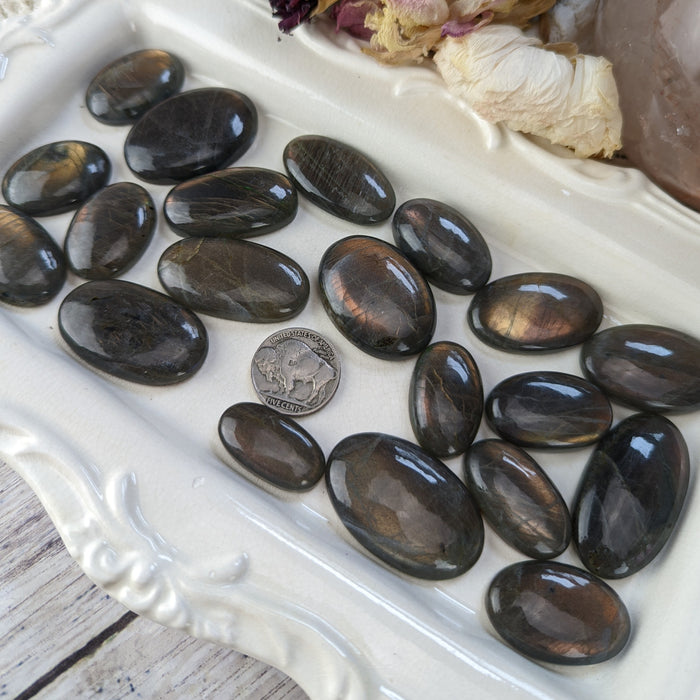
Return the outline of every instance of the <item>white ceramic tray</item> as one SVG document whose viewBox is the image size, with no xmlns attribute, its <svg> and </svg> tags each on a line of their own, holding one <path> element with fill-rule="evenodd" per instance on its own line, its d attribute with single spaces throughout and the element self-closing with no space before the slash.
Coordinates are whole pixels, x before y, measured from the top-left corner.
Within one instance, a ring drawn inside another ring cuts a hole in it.
<svg viewBox="0 0 700 700">
<path fill-rule="evenodd" d="M 0 456 L 23 476 L 40 497 L 72 555 L 91 579 L 135 612 L 258 657 L 291 674 L 314 699 L 559 698 L 691 697 L 697 688 L 700 645 L 695 615 L 700 603 L 696 541 L 700 518 L 695 475 L 678 531 L 656 561 L 633 578 L 612 583 L 629 607 L 635 628 L 625 653 L 601 666 L 573 669 L 542 666 L 520 656 L 500 642 L 485 617 L 483 599 L 489 581 L 501 567 L 522 558 L 488 531 L 482 559 L 462 577 L 437 584 L 407 578 L 367 556 L 347 534 L 331 508 L 323 482 L 305 495 L 288 495 L 249 479 L 231 463 L 216 437 L 219 415 L 233 402 L 256 399 L 248 376 L 252 353 L 267 335 L 283 325 L 307 326 L 327 336 L 338 348 L 344 373 L 337 395 L 323 410 L 302 420 L 327 453 L 344 435 L 373 429 L 411 438 L 406 399 L 413 361 L 389 363 L 366 356 L 341 337 L 322 310 L 316 286 L 318 261 L 326 247 L 341 236 L 366 232 L 391 241 L 389 223 L 367 230 L 339 221 L 304 202 L 291 226 L 256 240 L 288 253 L 305 267 L 314 285 L 309 305 L 291 324 L 251 325 L 204 317 L 212 346 L 201 372 L 178 386 L 155 388 L 132 385 L 92 371 L 72 356 L 57 331 L 58 300 L 35 310 L 0 309 Z M 557 271 L 581 276 L 599 289 L 606 307 L 605 324 L 652 321 L 697 334 L 700 328 L 700 217 L 666 197 L 635 170 L 571 158 L 567 153 L 481 122 L 446 94 L 438 77 L 427 67 L 386 68 L 361 54 L 354 42 L 323 21 L 280 36 L 266 0 L 51 1 L 31 22 L 6 22 L 0 37 L 0 165 L 3 171 L 24 151 L 56 139 L 79 138 L 101 145 L 113 159 L 113 181 L 132 179 L 121 154 L 127 127 L 111 128 L 93 121 L 83 104 L 84 89 L 95 72 L 112 59 L 137 48 L 158 47 L 176 52 L 188 66 L 187 88 L 216 83 L 246 92 L 259 108 L 260 130 L 254 145 L 237 164 L 282 169 L 281 152 L 290 137 L 316 132 L 344 140 L 370 153 L 394 183 L 399 202 L 420 195 L 444 200 L 467 214 L 486 236 L 494 256 L 494 277 L 527 269 Z M 492 351 L 474 338 L 466 324 L 467 299 L 436 291 L 440 314 L 435 338 L 461 342 L 477 357 L 487 389 L 513 372 L 547 368 L 578 372 L 578 350 L 524 357 Z M 570 502 L 588 452 L 534 454 Z M 162 250 L 177 238 L 161 220 L 147 255 L 124 277 L 160 289 L 155 264 Z M 695 472 L 700 454 L 698 416 L 674 417 L 688 441 Z M 41 220 L 61 242 L 71 214 Z M 150 186 L 159 207 L 169 188 Z M 571 548 L 559 559 L 576 564 Z M 65 292 L 81 282 L 70 276 Z M 448 462 L 459 474 L 460 460 Z"/>
</svg>

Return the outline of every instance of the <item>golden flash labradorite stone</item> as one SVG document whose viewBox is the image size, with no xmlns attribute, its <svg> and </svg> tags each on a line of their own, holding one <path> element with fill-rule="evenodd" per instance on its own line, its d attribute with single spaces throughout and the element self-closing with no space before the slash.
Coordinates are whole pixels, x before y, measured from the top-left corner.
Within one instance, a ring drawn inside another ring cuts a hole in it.
<svg viewBox="0 0 700 700">
<path fill-rule="evenodd" d="M 509 351 L 551 351 L 582 343 L 594 333 L 602 320 L 603 306 L 599 295 L 584 281 L 563 274 L 534 272 L 514 275 L 494 280 L 476 292 L 469 306 L 468 319 L 470 327 L 480 340 L 498 349 Z"/>
<path fill-rule="evenodd" d="M 347 339 L 368 354 L 384 359 L 397 359 L 421 352 L 430 342 L 436 324 L 436 308 L 432 292 L 423 277 L 413 265 L 397 248 L 376 238 L 365 236 L 350 236 L 331 245 L 322 258 L 319 270 L 319 280 L 323 305 L 334 323 Z"/>
</svg>

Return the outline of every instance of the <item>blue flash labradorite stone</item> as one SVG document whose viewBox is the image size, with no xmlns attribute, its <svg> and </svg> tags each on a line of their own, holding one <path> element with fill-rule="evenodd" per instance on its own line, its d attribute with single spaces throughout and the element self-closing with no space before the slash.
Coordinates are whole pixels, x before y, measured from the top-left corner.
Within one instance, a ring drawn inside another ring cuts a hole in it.
<svg viewBox="0 0 700 700">
<path fill-rule="evenodd" d="M 660 326 L 641 324 L 628 324 L 609 328 L 598 333 L 585 343 L 581 351 L 581 363 L 585 374 L 613 400 L 644 411 L 659 412 L 686 412 L 700 409 L 700 340 L 677 330 Z"/>
<path fill-rule="evenodd" d="M 633 574 L 651 562 L 661 550 L 671 534 L 682 509 L 689 483 L 689 454 L 685 441 L 677 427 L 662 415 L 646 413 L 633 415 L 620 422 L 599 442 L 582 475 L 574 507 L 574 539 L 581 561 L 590 571 L 604 578 L 621 578 Z"/>
</svg>

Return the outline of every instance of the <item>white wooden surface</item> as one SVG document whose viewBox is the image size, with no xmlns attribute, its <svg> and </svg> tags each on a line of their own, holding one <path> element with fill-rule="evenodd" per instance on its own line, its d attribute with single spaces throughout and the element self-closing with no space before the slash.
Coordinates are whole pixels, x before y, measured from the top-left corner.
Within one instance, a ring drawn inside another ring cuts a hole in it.
<svg viewBox="0 0 700 700">
<path fill-rule="evenodd" d="M 250 657 L 193 638 L 140 617 L 106 595 L 84 576 L 66 549 L 36 496 L 16 473 L 0 461 L 0 698 L 128 698 L 235 698 L 255 700 L 302 700 L 308 697 L 293 681 L 277 670 Z"/>
</svg>

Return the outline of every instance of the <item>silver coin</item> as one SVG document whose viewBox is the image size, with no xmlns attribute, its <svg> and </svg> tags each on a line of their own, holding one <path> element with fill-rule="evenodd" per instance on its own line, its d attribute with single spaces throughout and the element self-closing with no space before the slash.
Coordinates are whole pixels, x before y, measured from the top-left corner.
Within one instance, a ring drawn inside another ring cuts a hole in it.
<svg viewBox="0 0 700 700">
<path fill-rule="evenodd" d="M 256 393 L 262 402 L 280 412 L 289 415 L 303 415 L 316 411 L 328 403 L 336 391 L 340 378 L 340 361 L 332 344 L 315 331 L 304 328 L 288 328 L 269 336 L 255 352 L 251 365 L 251 377 Z"/>
</svg>

